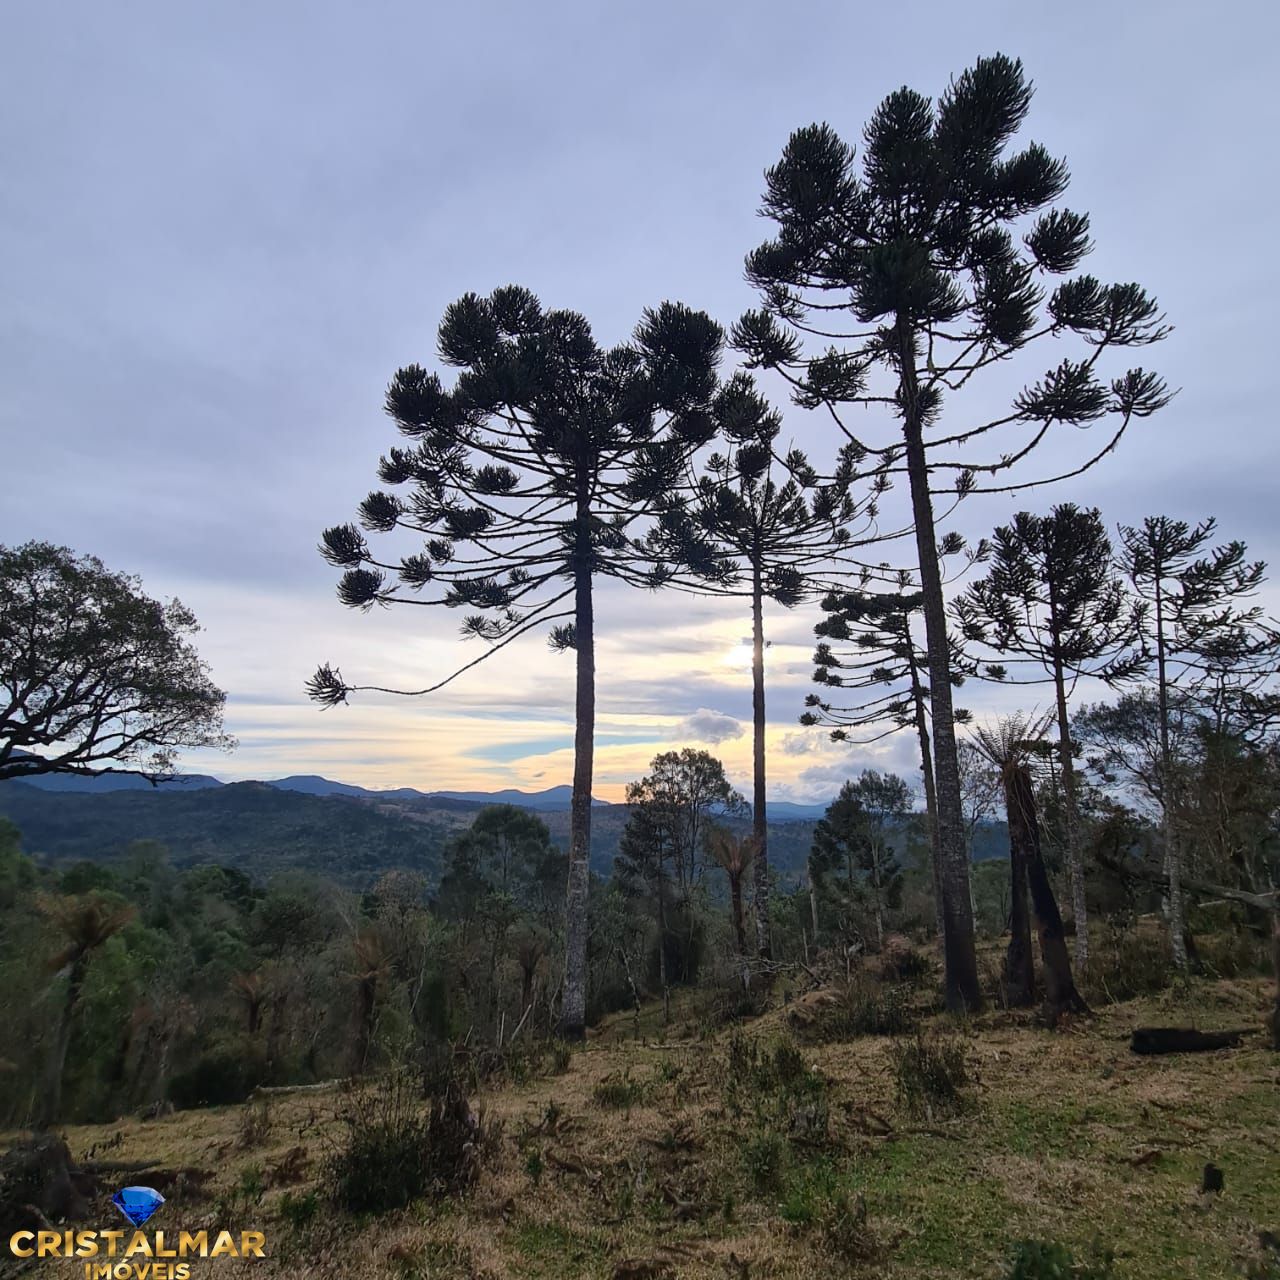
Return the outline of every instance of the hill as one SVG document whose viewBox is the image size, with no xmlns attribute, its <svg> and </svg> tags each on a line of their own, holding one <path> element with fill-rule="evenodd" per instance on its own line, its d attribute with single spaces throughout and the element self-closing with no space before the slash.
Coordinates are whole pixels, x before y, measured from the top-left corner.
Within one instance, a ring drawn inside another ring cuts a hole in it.
<svg viewBox="0 0 1280 1280">
<path fill-rule="evenodd" d="M 26 851 L 57 861 L 109 860 L 120 855 L 132 841 L 153 840 L 165 844 L 175 865 L 216 862 L 238 867 L 259 880 L 292 868 L 317 873 L 353 887 L 365 886 L 390 866 L 420 870 L 433 884 L 439 878 L 443 845 L 455 828 L 468 822 L 480 806 L 457 812 L 408 815 L 395 809 L 341 797 L 317 797 L 251 782 L 196 789 L 154 792 L 127 789 L 98 794 L 54 791 L 13 782 L 0 785 L 0 814 L 18 826 Z"/>
</svg>

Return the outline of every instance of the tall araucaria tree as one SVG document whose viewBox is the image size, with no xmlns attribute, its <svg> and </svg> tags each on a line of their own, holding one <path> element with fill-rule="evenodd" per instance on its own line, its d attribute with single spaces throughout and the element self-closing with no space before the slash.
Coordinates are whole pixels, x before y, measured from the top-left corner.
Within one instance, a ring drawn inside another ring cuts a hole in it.
<svg viewBox="0 0 1280 1280">
<path fill-rule="evenodd" d="M 1154 663 L 1158 745 L 1159 802 L 1161 810 L 1171 949 L 1176 966 L 1185 970 L 1188 964 L 1183 899 L 1183 854 L 1177 820 L 1179 771 L 1173 747 L 1174 722 L 1186 702 L 1194 704 L 1204 695 L 1211 704 L 1226 684 L 1240 684 L 1245 706 L 1258 701 L 1249 684 L 1274 672 L 1280 649 L 1280 635 L 1264 621 L 1261 608 L 1246 603 L 1264 580 L 1265 564 L 1246 560 L 1247 547 L 1239 540 L 1212 547 L 1216 521 L 1211 517 L 1194 526 L 1165 516 L 1147 517 L 1140 526 L 1120 526 L 1121 564 L 1139 598 L 1146 603 L 1144 639 Z"/>
<path fill-rule="evenodd" d="M 1047 517 L 1020 511 L 1008 525 L 997 527 L 991 542 L 989 571 L 954 602 L 954 611 L 966 639 L 990 645 L 1009 664 L 986 668 L 989 673 L 1016 683 L 1052 682 L 1054 690 L 1065 825 L 1064 841 L 1075 923 L 1075 963 L 1082 972 L 1088 965 L 1088 913 L 1081 857 L 1076 775 L 1068 703 L 1078 678 L 1086 676 L 1113 682 L 1133 675 L 1145 664 L 1138 642 L 1143 614 L 1118 575 L 1109 538 L 1099 512 L 1068 503 L 1055 506 Z"/>
<path fill-rule="evenodd" d="M 1136 284 L 1104 285 L 1088 274 L 1065 280 L 1046 294 L 1040 278 L 1072 272 L 1089 249 L 1087 217 L 1052 205 L 1069 183 L 1066 166 L 1035 142 L 1012 155 L 1006 150 L 1027 116 L 1033 91 L 1019 62 L 998 54 L 981 60 L 954 80 L 936 103 L 905 86 L 885 99 L 865 129 L 865 152 L 859 173 L 852 148 L 825 123 L 793 133 L 780 161 L 767 172 L 763 213 L 777 222 L 778 234 L 747 257 L 747 276 L 761 291 L 763 305 L 736 324 L 733 339 L 753 367 L 776 369 L 791 383 L 798 403 L 825 410 L 846 438 L 888 475 L 905 474 L 909 482 L 929 657 L 939 840 L 944 859 L 946 1001 L 952 1009 L 977 1006 L 980 996 L 961 823 L 947 625 L 933 498 L 1023 489 L 1081 473 L 1114 449 L 1131 420 L 1157 411 L 1169 398 L 1162 379 L 1138 367 L 1105 383 L 1097 371 L 1107 348 L 1145 346 L 1166 336 L 1156 303 Z M 1074 335 L 1084 344 L 1079 359 L 1067 358 L 1015 397 L 1008 411 L 983 420 L 954 396 L 980 382 L 979 375 L 1036 343 Z M 1062 426 L 1087 426 L 1112 420 L 1100 446 L 1056 475 L 1023 475 L 1028 455 Z M 848 412 L 853 407 L 882 411 L 897 429 L 875 441 Z M 803 334 L 819 339 L 825 350 L 806 358 Z"/>
<path fill-rule="evenodd" d="M 662 561 L 655 580 L 689 590 L 746 598 L 752 619 L 753 820 L 753 879 L 757 952 L 763 960 L 771 959 L 766 771 L 766 717 L 764 603 L 767 598 L 790 609 L 823 587 L 833 574 L 847 568 L 855 538 L 849 527 L 857 518 L 875 519 L 874 493 L 859 506 L 850 493 L 856 476 L 856 450 L 842 449 L 832 475 L 821 477 L 800 449 L 780 450 L 781 417 L 758 393 L 750 376 L 736 375 L 716 398 L 715 417 L 725 448 L 709 457 L 685 490 L 672 493 L 649 542 Z"/>
<path fill-rule="evenodd" d="M 544 309 L 529 290 L 508 285 L 483 298 L 470 293 L 448 307 L 439 330 L 438 351 L 443 363 L 461 370 L 451 390 L 434 374 L 414 364 L 397 372 L 386 395 L 386 410 L 413 446 L 390 449 L 378 468 L 383 483 L 409 492 L 374 491 L 360 506 L 360 525 L 369 532 L 403 531 L 425 537 L 425 544 L 398 559 L 376 557 L 360 528 L 348 523 L 325 531 L 321 549 L 327 560 L 345 570 L 337 591 L 343 603 L 358 609 L 402 603 L 470 609 L 461 632 L 489 643 L 484 654 L 420 690 L 399 690 L 350 684 L 326 663 L 307 685 L 311 696 L 325 706 L 343 702 L 355 689 L 414 695 L 431 693 L 530 631 L 547 629 L 552 646 L 576 654 L 575 746 L 566 919 L 566 966 L 561 1022 L 563 1035 L 580 1039 L 585 1027 L 588 873 L 595 704 L 594 584 L 600 576 L 648 586 L 647 564 L 634 539 L 637 524 L 684 475 L 688 457 L 715 434 L 711 412 L 724 336 L 706 314 L 669 302 L 645 313 L 632 341 L 607 350 L 598 345 L 585 318 L 575 312 Z"/>
</svg>

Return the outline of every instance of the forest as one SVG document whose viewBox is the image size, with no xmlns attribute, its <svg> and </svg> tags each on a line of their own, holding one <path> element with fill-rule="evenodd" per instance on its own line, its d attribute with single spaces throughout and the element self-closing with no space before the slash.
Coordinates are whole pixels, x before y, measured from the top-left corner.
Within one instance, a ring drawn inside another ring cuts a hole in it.
<svg viewBox="0 0 1280 1280">
<path fill-rule="evenodd" d="M 2 1215 L 34 1230 L 76 1219 L 119 1171 L 150 1179 L 194 1221 L 267 1223 L 274 1264 L 315 1274 L 673 1276 L 1271 1276 L 1280 1274 L 1280 1160 L 1273 1137 L 1280 1024 L 1280 624 L 1269 615 L 1267 569 L 1218 511 L 1117 520 L 1091 498 L 1091 477 L 1148 439 L 1177 390 L 1150 367 L 1172 325 L 1145 286 L 1089 275 L 1090 218 L 1066 206 L 1067 163 L 1023 135 L 1033 89 L 1019 60 L 998 54 L 975 61 L 933 98 L 906 87 L 884 98 L 855 142 L 826 123 L 799 127 L 766 173 L 760 209 L 769 235 L 744 261 L 758 305 L 734 320 L 656 298 L 624 343 L 600 345 L 587 318 L 515 285 L 461 296 L 439 317 L 435 363 L 394 370 L 384 400 L 394 430 L 354 519 L 319 536 L 342 606 L 367 614 L 414 607 L 461 630 L 458 664 L 400 689 L 359 652 L 319 662 L 305 692 L 338 735 L 346 708 L 485 680 L 528 645 L 550 645 L 574 670 L 572 799 L 566 813 L 495 804 L 289 794 L 254 782 L 182 794 L 69 795 L 28 785 L 49 775 L 173 777 L 183 750 L 231 748 L 226 696 L 195 649 L 195 616 L 91 556 L 38 540 L 0 549 L 0 885 L 0 1118 L 12 1141 L 0 1164 Z M 611 693 L 598 593 L 620 585 L 647 596 L 730 600 L 751 635 L 752 774 L 739 786 L 715 752 L 681 742 L 656 753 L 618 805 L 593 805 L 597 704 Z M 847 777 L 816 821 L 770 817 L 769 713 L 847 749 Z M 766 676 L 773 605 L 812 625 L 812 688 L 801 705 L 778 707 Z M 992 495 L 1016 495 L 1018 510 L 977 539 L 954 530 Z M 888 741 L 910 743 L 911 771 L 881 767 Z M 792 444 L 796 414 L 825 448 Z"/>
</svg>

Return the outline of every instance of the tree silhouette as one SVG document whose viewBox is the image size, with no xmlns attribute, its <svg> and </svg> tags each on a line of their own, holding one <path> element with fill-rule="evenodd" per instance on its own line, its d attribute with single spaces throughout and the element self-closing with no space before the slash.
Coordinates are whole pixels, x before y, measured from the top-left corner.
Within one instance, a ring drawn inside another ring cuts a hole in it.
<svg viewBox="0 0 1280 1280">
<path fill-rule="evenodd" d="M 0 779 L 22 779 L 55 772 L 94 776 L 105 773 L 133 773 L 157 780 L 171 773 L 177 749 L 188 747 L 231 748 L 233 740 L 221 732 L 225 694 L 215 686 L 189 639 L 200 629 L 193 614 L 176 599 L 163 604 L 143 594 L 137 577 L 108 571 L 98 559 L 45 543 L 31 542 L 16 548 L 0 547 Z"/>
<path fill-rule="evenodd" d="M 1054 1026 L 1064 1014 L 1089 1012 L 1074 983 L 1061 917 L 1043 859 L 1030 763 L 1040 754 L 1040 742 L 1052 716 L 1035 719 L 1018 714 L 998 722 L 994 728 L 975 728 L 974 743 L 999 771 L 1003 783 L 1010 840 L 1011 888 L 1011 937 L 1007 953 L 1005 971 L 1012 1003 L 1031 1003 L 1034 981 L 1025 896 L 1029 888 L 1045 976 L 1047 1022 Z"/>
<path fill-rule="evenodd" d="M 1256 593 L 1264 578 L 1265 563 L 1246 559 L 1247 547 L 1239 540 L 1211 547 L 1217 521 L 1211 517 L 1194 526 L 1165 516 L 1146 517 L 1141 526 L 1120 526 L 1121 564 L 1139 598 L 1146 603 L 1143 636 L 1154 664 L 1158 743 L 1159 792 L 1167 883 L 1167 909 L 1173 959 L 1180 970 L 1188 966 L 1182 886 L 1183 854 L 1178 826 L 1178 770 L 1173 745 L 1176 716 L 1206 696 L 1224 710 L 1224 693 L 1234 692 L 1237 707 L 1244 713 L 1261 713 L 1269 719 L 1274 699 L 1258 691 L 1256 683 L 1270 679 L 1280 647 L 1280 634 L 1264 622 L 1261 608 L 1244 603 Z"/>
<path fill-rule="evenodd" d="M 135 918 L 136 910 L 132 905 L 97 893 L 59 897 L 44 895 L 37 899 L 36 907 L 60 936 L 64 944 L 48 965 L 58 976 L 67 978 L 66 994 L 59 1013 L 49 1060 L 45 1087 L 38 1110 L 38 1122 L 42 1127 L 53 1124 L 60 1117 L 66 1062 L 75 1020 L 92 956 L 104 944 Z"/>
<path fill-rule="evenodd" d="M 854 451 L 843 450 L 831 477 L 821 477 L 800 449 L 780 450 L 781 416 L 760 396 L 748 375 L 736 375 L 716 396 L 715 417 L 725 448 L 705 461 L 701 475 L 691 478 L 686 490 L 672 492 L 649 543 L 660 560 L 657 581 L 680 584 L 686 589 L 747 598 L 752 616 L 752 659 L 754 893 L 757 949 L 762 959 L 770 959 L 768 830 L 767 826 L 765 648 L 763 605 L 766 598 L 791 609 L 840 569 L 855 541 L 848 527 L 859 516 L 874 519 L 874 499 L 859 507 L 849 493 L 856 467 Z"/>
<path fill-rule="evenodd" d="M 1072 893 L 1076 966 L 1083 970 L 1088 964 L 1088 921 L 1085 880 L 1081 860 L 1077 784 L 1067 702 L 1079 677 L 1090 676 L 1112 682 L 1131 676 L 1144 665 L 1138 645 L 1143 609 L 1134 604 L 1116 570 L 1110 539 L 1097 509 L 1082 509 L 1071 503 L 1055 506 L 1047 517 L 1020 512 L 993 533 L 988 573 L 954 601 L 954 611 L 966 639 L 990 645 L 1012 666 L 986 667 L 987 674 L 1020 683 L 1051 682 L 1054 690 L 1065 822 L 1065 852 Z M 1031 666 L 1035 674 L 1022 675 Z"/>
<path fill-rule="evenodd" d="M 921 612 L 923 596 L 911 588 L 910 575 L 899 572 L 896 592 L 873 592 L 857 589 L 829 593 L 820 603 L 826 617 L 813 628 L 819 640 L 814 655 L 814 681 L 827 688 L 851 691 L 855 700 L 837 703 L 831 695 L 806 694 L 802 725 L 832 725 L 831 740 L 869 745 L 905 728 L 914 728 L 919 745 L 933 877 L 936 923 L 939 936 L 944 935 L 942 861 L 938 838 L 937 805 L 929 727 L 928 655 L 919 649 L 912 623 Z M 951 637 L 950 679 L 958 687 L 972 666 L 955 638 Z M 957 707 L 952 714 L 957 724 L 967 722 L 970 713 Z M 851 738 L 850 730 L 866 732 Z"/>
<path fill-rule="evenodd" d="M 587 914 L 595 699 L 594 581 L 601 576 L 651 586 L 632 528 L 681 477 L 689 454 L 709 441 L 722 331 L 705 315 L 668 302 L 645 314 L 631 342 L 606 351 L 597 345 L 585 318 L 571 311 L 545 310 L 529 291 L 509 285 L 484 298 L 469 293 L 447 309 L 438 334 L 441 361 L 461 370 L 452 389 L 417 364 L 399 370 L 387 391 L 386 409 L 413 447 L 391 449 L 379 464 L 380 479 L 389 486 L 410 486 L 407 498 L 384 490 L 372 492 L 359 509 L 363 530 L 425 535 L 425 545 L 396 561 L 376 559 L 361 529 L 348 523 L 325 531 L 321 552 L 344 571 L 337 593 L 344 604 L 361 609 L 400 603 L 470 609 L 462 633 L 489 642 L 484 654 L 419 690 L 378 690 L 411 695 L 430 694 L 528 632 L 547 628 L 553 646 L 576 654 L 575 755 L 566 917 L 566 968 L 561 1019 L 564 1036 L 581 1039 L 585 1027 Z M 321 705 L 335 705 L 357 689 L 326 663 L 309 682 L 308 691 Z"/>
<path fill-rule="evenodd" d="M 628 820 L 621 837 L 615 869 L 621 881 L 633 890 L 645 883 L 654 891 L 659 923 L 660 978 L 664 992 L 664 1010 L 668 1007 L 667 947 L 672 899 L 683 909 L 690 925 L 679 960 L 686 974 L 691 966 L 693 915 L 690 909 L 695 886 L 699 883 L 705 843 L 716 819 L 741 816 L 747 811 L 744 799 L 728 782 L 722 762 L 704 750 L 685 748 L 655 755 L 644 778 L 627 785 Z"/>
<path fill-rule="evenodd" d="M 731 915 L 739 954 L 745 962 L 748 953 L 744 917 L 742 888 L 744 877 L 753 864 L 756 854 L 756 836 L 739 837 L 721 826 L 708 828 L 706 843 L 708 852 L 717 865 L 724 871 L 730 887 Z"/>
<path fill-rule="evenodd" d="M 884 942 L 884 911 L 900 902 L 903 876 L 889 839 L 893 826 L 903 824 L 910 810 L 910 790 L 899 776 L 867 770 L 856 780 L 846 781 L 823 817 L 815 824 L 809 861 L 810 873 L 819 884 L 829 885 L 834 874 L 843 870 L 845 881 L 845 897 L 848 904 L 870 896 L 879 946 Z"/>
<path fill-rule="evenodd" d="M 1067 167 L 1035 142 L 1013 155 L 1005 151 L 1026 117 L 1033 92 L 1018 61 L 998 55 L 980 60 L 954 80 L 936 103 L 905 87 L 885 98 L 866 128 L 861 174 L 852 149 L 826 124 L 794 132 L 780 161 L 768 171 L 762 212 L 778 225 L 778 234 L 747 257 L 747 275 L 762 294 L 763 307 L 742 317 L 732 335 L 751 367 L 775 369 L 792 385 L 797 403 L 825 410 L 871 469 L 909 481 L 929 659 L 939 843 L 943 853 L 947 1003 L 953 1009 L 980 1004 L 967 866 L 962 849 L 947 623 L 933 497 L 1027 488 L 1083 472 L 1113 449 L 1132 419 L 1154 413 L 1169 397 L 1157 375 L 1135 368 L 1106 384 L 1096 371 L 1106 349 L 1147 345 L 1166 335 L 1155 303 L 1136 284 L 1104 285 L 1088 274 L 1061 282 L 1047 297 L 1037 277 L 1071 272 L 1089 249 L 1087 217 L 1050 207 L 1015 241 L 1027 218 L 1055 202 L 1068 185 Z M 1071 334 L 1084 341 L 1085 354 L 1064 360 L 1016 396 L 1008 412 L 976 421 L 959 395 L 981 374 L 1038 341 Z M 1023 462 L 1060 425 L 1087 426 L 1107 418 L 1114 424 L 1099 447 L 1057 475 L 1023 476 Z M 897 423 L 897 434 L 875 444 L 846 413 L 851 406 L 877 408 Z M 825 350 L 806 359 L 802 334 L 819 339 Z M 985 456 L 980 448 L 1011 432 L 1010 444 Z M 949 396 L 957 426 L 942 426 Z"/>
</svg>

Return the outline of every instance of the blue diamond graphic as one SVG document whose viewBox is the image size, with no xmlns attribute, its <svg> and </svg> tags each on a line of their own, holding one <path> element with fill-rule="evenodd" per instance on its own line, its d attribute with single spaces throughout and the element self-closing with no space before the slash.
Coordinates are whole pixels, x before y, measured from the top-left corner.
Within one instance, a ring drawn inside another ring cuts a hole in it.
<svg viewBox="0 0 1280 1280">
<path fill-rule="evenodd" d="M 164 1197 L 152 1188 L 141 1186 L 132 1186 L 119 1189 L 112 1198 L 113 1203 L 135 1227 L 141 1227 L 160 1207 L 164 1202 Z"/>
</svg>

